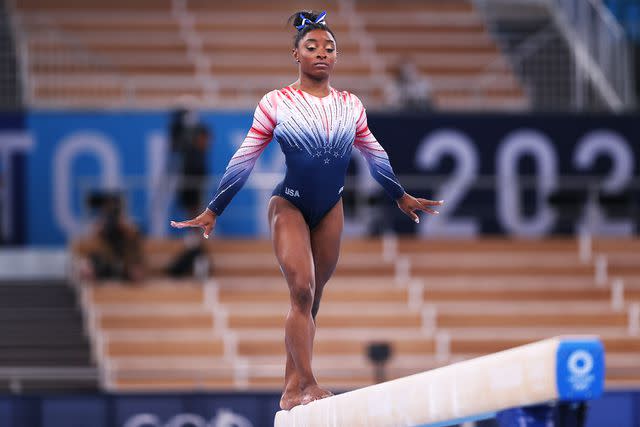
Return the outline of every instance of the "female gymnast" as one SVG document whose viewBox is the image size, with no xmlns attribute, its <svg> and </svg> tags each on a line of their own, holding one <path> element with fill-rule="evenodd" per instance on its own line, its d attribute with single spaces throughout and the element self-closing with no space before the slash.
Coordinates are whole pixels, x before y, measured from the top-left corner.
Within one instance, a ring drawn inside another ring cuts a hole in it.
<svg viewBox="0 0 640 427">
<path fill-rule="evenodd" d="M 439 213 L 430 207 L 444 203 L 414 197 L 406 193 L 395 176 L 386 153 L 369 130 L 364 106 L 356 96 L 346 91 L 339 91 L 330 86 L 330 77 L 337 59 L 336 38 L 325 22 L 326 12 L 319 13 L 304 11 L 293 15 L 290 19 L 296 29 L 292 54 L 298 64 L 298 80 L 287 87 L 269 92 L 260 100 L 254 114 L 253 124 L 241 146 L 232 158 L 222 178 L 215 196 L 204 212 L 190 220 L 170 223 L 174 228 L 201 227 L 206 239 L 214 228 L 217 218 L 244 184 L 258 157 L 272 139 L 277 140 L 285 156 L 286 164 L 286 177 L 275 189 L 267 210 L 274 250 L 290 292 L 290 307 L 285 324 L 286 365 L 284 390 L 279 404 L 283 410 L 332 395 L 318 385 L 311 366 L 316 317 L 324 287 L 334 271 L 338 260 L 343 226 L 343 210 L 341 197 L 347 168 L 354 145 L 365 157 L 372 175 L 405 214 L 418 223 L 417 209 L 433 215 Z"/>
</svg>

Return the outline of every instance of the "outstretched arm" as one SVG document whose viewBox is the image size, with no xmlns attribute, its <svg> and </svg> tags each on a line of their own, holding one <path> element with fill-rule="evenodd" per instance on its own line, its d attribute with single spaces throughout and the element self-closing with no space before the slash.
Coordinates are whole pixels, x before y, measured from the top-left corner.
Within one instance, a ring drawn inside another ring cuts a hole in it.
<svg viewBox="0 0 640 427">
<path fill-rule="evenodd" d="M 362 153 L 368 164 L 370 172 L 374 179 L 383 187 L 386 192 L 392 199 L 398 200 L 406 193 L 394 173 L 386 152 L 373 135 L 368 126 L 367 118 L 365 109 L 359 101 L 355 105 L 360 109 L 359 116 L 356 126 L 356 135 L 354 141 L 354 146 Z"/>
<path fill-rule="evenodd" d="M 358 108 L 361 108 L 356 126 L 356 134 L 354 142 L 354 146 L 362 153 L 366 160 L 371 174 L 384 189 L 389 196 L 397 202 L 399 208 L 417 223 L 420 221 L 417 215 L 414 211 L 419 210 L 432 214 L 439 214 L 436 210 L 430 208 L 430 206 L 435 206 L 442 205 L 444 201 L 433 201 L 414 197 L 405 192 L 398 180 L 391 166 L 388 155 L 369 129 L 366 115 L 366 111 L 359 100 L 356 104 Z"/>
<path fill-rule="evenodd" d="M 199 227 L 204 229 L 204 237 L 207 238 L 215 225 L 216 219 L 224 210 L 247 180 L 259 156 L 264 150 L 272 139 L 276 121 L 276 115 L 275 96 L 270 92 L 261 99 L 255 111 L 252 126 L 243 142 L 230 161 L 220 182 L 215 195 L 205 211 L 197 217 L 187 221 L 178 222 L 172 221 L 171 225 L 176 228 L 193 227 Z"/>
<path fill-rule="evenodd" d="M 255 112 L 252 126 L 242 144 L 230 161 L 220 182 L 216 193 L 207 208 L 219 217 L 235 195 L 242 187 L 246 181 L 258 158 L 272 139 L 276 123 L 275 114 L 275 106 L 269 93 L 260 100 Z"/>
</svg>

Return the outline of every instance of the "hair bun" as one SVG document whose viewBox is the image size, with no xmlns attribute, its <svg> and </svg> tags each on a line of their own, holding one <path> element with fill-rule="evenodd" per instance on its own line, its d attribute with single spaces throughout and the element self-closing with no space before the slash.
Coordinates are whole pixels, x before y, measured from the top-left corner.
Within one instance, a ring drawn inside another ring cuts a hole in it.
<svg viewBox="0 0 640 427">
<path fill-rule="evenodd" d="M 326 26 L 325 18 L 327 13 L 324 11 L 320 12 L 304 10 L 296 13 L 291 16 L 289 20 L 297 31 L 301 31 L 307 26 L 309 25 L 315 28 Z"/>
<path fill-rule="evenodd" d="M 303 37 L 309 32 L 315 29 L 321 29 L 327 31 L 335 40 L 335 36 L 333 32 L 327 24 L 325 20 L 327 13 L 326 11 L 317 12 L 319 11 L 302 10 L 297 12 L 290 16 L 287 22 L 293 25 L 296 31 L 293 37 L 293 45 L 295 49 Z"/>
</svg>

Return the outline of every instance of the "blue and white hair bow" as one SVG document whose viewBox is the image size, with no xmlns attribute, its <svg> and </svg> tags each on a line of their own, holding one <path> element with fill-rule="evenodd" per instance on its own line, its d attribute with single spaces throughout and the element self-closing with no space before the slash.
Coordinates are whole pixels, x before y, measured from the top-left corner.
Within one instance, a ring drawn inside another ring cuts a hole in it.
<svg viewBox="0 0 640 427">
<path fill-rule="evenodd" d="M 302 19 L 302 21 L 300 25 L 296 26 L 297 30 L 299 31 L 303 29 L 306 25 L 311 24 L 325 24 L 325 19 L 327 12 L 323 11 L 316 19 L 315 21 L 310 20 L 303 16 L 302 13 L 299 15 Z"/>
</svg>

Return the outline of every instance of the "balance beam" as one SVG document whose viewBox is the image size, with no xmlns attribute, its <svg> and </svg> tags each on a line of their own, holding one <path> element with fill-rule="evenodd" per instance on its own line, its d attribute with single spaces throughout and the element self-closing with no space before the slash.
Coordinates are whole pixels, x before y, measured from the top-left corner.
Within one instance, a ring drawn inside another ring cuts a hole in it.
<svg viewBox="0 0 640 427">
<path fill-rule="evenodd" d="M 341 394 L 295 407 L 288 411 L 280 411 L 276 414 L 274 427 L 413 427 L 417 426 L 440 427 L 468 421 L 492 418 L 499 411 L 507 409 L 558 400 L 576 401 L 594 399 L 602 394 L 604 382 L 604 351 L 602 343 L 597 337 L 587 336 L 556 337 L 515 348 Z"/>
</svg>

